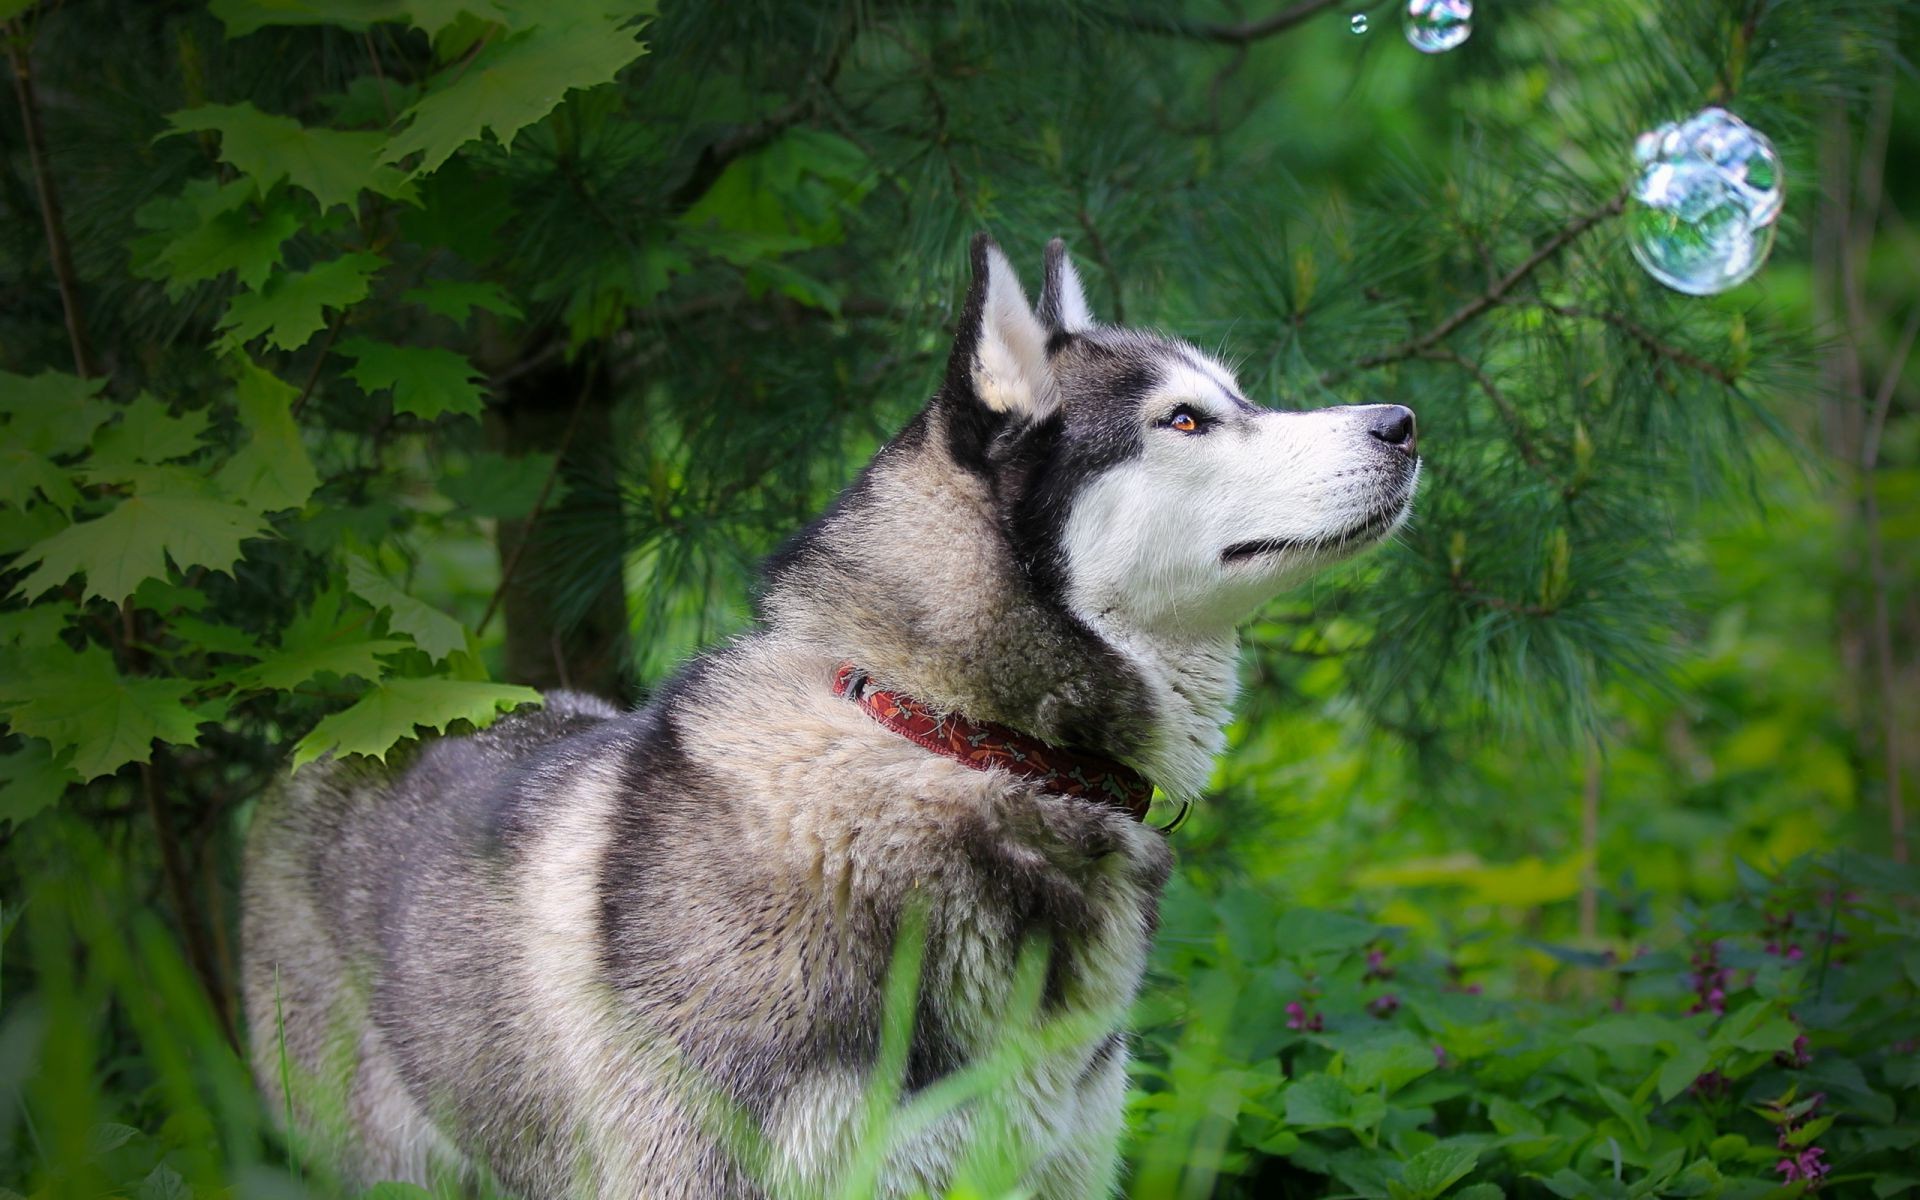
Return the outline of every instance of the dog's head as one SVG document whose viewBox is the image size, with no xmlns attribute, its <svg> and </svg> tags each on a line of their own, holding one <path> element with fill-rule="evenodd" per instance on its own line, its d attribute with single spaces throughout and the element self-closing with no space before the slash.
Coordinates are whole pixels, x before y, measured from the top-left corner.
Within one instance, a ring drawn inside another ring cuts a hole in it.
<svg viewBox="0 0 1920 1200">
<path fill-rule="evenodd" d="M 1050 243 L 1037 312 L 1002 252 L 982 236 L 973 245 L 973 278 L 943 388 L 950 449 L 958 462 L 989 474 L 1015 554 L 1036 589 L 1094 627 L 1186 641 L 1223 635 L 1279 590 L 1391 533 L 1408 516 L 1419 473 L 1412 412 L 1386 403 L 1283 412 L 1251 404 L 1222 364 L 1185 342 L 1158 334 L 1097 324 L 1061 241 Z"/>
</svg>

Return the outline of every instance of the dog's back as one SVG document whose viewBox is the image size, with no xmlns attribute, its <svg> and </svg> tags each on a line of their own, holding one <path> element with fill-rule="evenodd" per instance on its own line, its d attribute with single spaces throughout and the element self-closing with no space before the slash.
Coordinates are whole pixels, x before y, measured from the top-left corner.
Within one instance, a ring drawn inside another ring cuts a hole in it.
<svg viewBox="0 0 1920 1200">
<path fill-rule="evenodd" d="M 399 774 L 359 764 L 323 763 L 299 771 L 261 805 L 249 837 L 243 923 L 246 994 L 256 1071 L 277 1107 L 293 1112 L 297 1132 L 321 1144 L 307 1147 L 344 1166 L 351 1182 L 420 1178 L 465 1166 L 443 1127 L 462 1097 L 452 1078 L 439 1099 L 420 1096 L 408 1077 L 439 1077 L 437 1059 L 466 1056 L 465 1073 L 487 1078 L 490 1105 L 533 1109 L 521 1092 L 541 1078 L 516 1039 L 487 1036 L 490 1022 L 514 1020 L 516 978 L 525 968 L 511 897 L 514 864 L 526 860 L 541 799 L 564 794 L 567 779 L 592 768 L 593 751 L 623 733 L 614 709 L 590 698 L 561 693 L 474 736 L 433 742 Z"/>
</svg>

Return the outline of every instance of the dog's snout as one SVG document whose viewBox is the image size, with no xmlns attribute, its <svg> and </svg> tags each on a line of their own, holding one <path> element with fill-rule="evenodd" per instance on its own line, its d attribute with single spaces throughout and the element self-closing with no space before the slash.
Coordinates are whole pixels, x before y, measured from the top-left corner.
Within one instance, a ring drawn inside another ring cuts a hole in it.
<svg viewBox="0 0 1920 1200">
<path fill-rule="evenodd" d="M 1367 421 L 1367 430 L 1371 437 L 1411 454 L 1416 448 L 1416 421 L 1414 413 L 1408 408 L 1398 405 L 1372 405 Z"/>
</svg>

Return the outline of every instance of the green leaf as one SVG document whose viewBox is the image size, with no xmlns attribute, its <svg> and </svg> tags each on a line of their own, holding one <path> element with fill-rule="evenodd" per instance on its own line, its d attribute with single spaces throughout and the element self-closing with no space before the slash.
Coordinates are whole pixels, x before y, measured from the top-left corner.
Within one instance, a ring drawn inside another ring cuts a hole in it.
<svg viewBox="0 0 1920 1200">
<path fill-rule="evenodd" d="M 1359 1130 L 1373 1127 L 1386 1116 L 1386 1105 L 1383 1099 L 1372 1093 L 1355 1094 L 1346 1084 L 1323 1073 L 1314 1073 L 1288 1086 L 1284 1094 L 1284 1113 L 1287 1124 L 1308 1127 L 1338 1127 Z"/>
<path fill-rule="evenodd" d="M 0 613 L 0 647 L 24 644 L 28 646 L 42 648 L 51 646 L 71 616 L 76 614 L 78 610 L 55 604 L 42 604 Z"/>
<path fill-rule="evenodd" d="M 268 536 L 271 532 L 253 512 L 222 501 L 164 493 L 132 495 L 100 518 L 72 525 L 28 548 L 16 565 L 40 564 L 19 589 L 30 598 L 63 583 L 77 573 L 87 576 L 86 597 L 98 596 L 116 604 L 126 599 L 145 578 L 165 578 L 169 558 L 181 570 L 198 566 L 226 572 L 241 556 L 241 543 L 250 538 Z"/>
<path fill-rule="evenodd" d="M 41 455 L 22 447 L 0 444 L 0 503 L 23 509 L 38 496 L 67 514 L 79 500 L 80 495 L 68 472 Z"/>
<path fill-rule="evenodd" d="M 1488 1099 L 1488 1117 L 1497 1132 L 1507 1136 L 1518 1134 L 1536 1136 L 1545 1132 L 1545 1125 L 1539 1116 L 1531 1110 L 1502 1095 L 1495 1094 Z"/>
<path fill-rule="evenodd" d="M 419 647 L 437 660 L 466 645 L 465 630 L 457 620 L 413 597 L 379 573 L 372 563 L 359 555 L 348 555 L 347 560 L 347 581 L 349 589 L 376 608 L 387 610 L 390 629 L 409 635 Z"/>
<path fill-rule="evenodd" d="M 71 768 L 72 750 L 66 750 L 56 757 L 46 741 L 34 737 L 13 753 L 0 757 L 0 822 L 11 822 L 16 829 L 34 816 L 58 802 L 68 786 L 81 781 Z"/>
<path fill-rule="evenodd" d="M 389 679 L 376 686 L 347 709 L 323 719 L 294 749 L 293 768 L 329 753 L 337 755 L 364 754 L 381 759 L 398 741 L 413 736 L 417 727 L 440 731 L 453 721 L 464 719 L 476 725 L 488 725 L 498 711 L 521 704 L 541 702 L 537 690 L 516 685 L 437 678 Z"/>
<path fill-rule="evenodd" d="M 94 645 L 77 654 L 60 654 L 29 675 L 0 682 L 0 703 L 15 731 L 50 742 L 56 756 L 71 748 L 70 769 L 85 781 L 113 772 L 126 763 L 150 761 L 153 741 L 192 746 L 197 739 L 197 726 L 207 718 L 188 709 L 183 702 L 197 685 L 191 679 L 128 677 L 119 675 L 108 652 Z"/>
<path fill-rule="evenodd" d="M 1607 1108 L 1627 1126 L 1636 1148 L 1646 1149 L 1651 1135 L 1645 1117 L 1634 1103 L 1618 1092 L 1603 1085 L 1595 1085 L 1594 1092 Z"/>
<path fill-rule="evenodd" d="M 1741 1049 L 1769 1053 L 1789 1051 L 1801 1031 L 1792 1021 L 1784 1017 L 1777 1016 L 1769 1019 L 1735 1038 L 1732 1044 Z"/>
<path fill-rule="evenodd" d="M 1658 1090 L 1663 1103 L 1687 1090 L 1707 1069 L 1712 1057 L 1705 1042 L 1689 1038 L 1678 1043 L 1673 1054 L 1661 1067 L 1658 1076 Z"/>
<path fill-rule="evenodd" d="M 261 289 L 234 296 L 219 326 L 223 333 L 218 345 L 232 350 L 259 336 L 266 335 L 268 345 L 283 350 L 297 350 L 325 325 L 324 309 L 344 309 L 366 298 L 372 277 L 385 263 L 377 254 L 355 252 L 319 264 L 305 272 L 275 274 Z"/>
<path fill-rule="evenodd" d="M 517 132 L 555 109 L 567 91 L 610 82 L 620 69 L 640 57 L 647 50 L 630 29 L 623 30 L 617 21 L 582 17 L 516 34 L 485 50 L 448 84 L 438 87 L 401 115 L 408 125 L 390 141 L 379 157 L 389 163 L 420 154 L 417 173 L 432 173 L 461 147 L 487 130 L 508 150 Z"/>
<path fill-rule="evenodd" d="M 507 297 L 499 285 L 489 282 L 474 282 L 438 280 L 419 288 L 411 289 L 401 296 L 404 301 L 420 304 L 430 311 L 464 324 L 474 309 L 483 309 L 505 317 L 519 319 L 524 314 Z"/>
<path fill-rule="evenodd" d="M 168 620 L 167 631 L 196 650 L 259 659 L 264 653 L 258 640 L 251 634 L 235 627 L 207 621 L 191 616 L 180 615 Z"/>
<path fill-rule="evenodd" d="M 302 223 L 292 205 L 276 196 L 266 201 L 258 212 L 248 204 L 258 193 L 252 182 L 244 179 L 223 183 L 198 179 L 187 184 L 178 196 L 155 199 L 134 212 L 135 224 L 151 232 L 133 241 L 136 274 L 166 281 L 168 296 L 176 298 L 189 285 L 210 280 L 232 270 L 242 286 L 257 289 L 281 261 L 281 249 Z"/>
<path fill-rule="evenodd" d="M 554 479 L 547 498 L 551 504 L 562 492 L 565 482 L 553 474 L 555 455 L 541 453 L 513 456 L 482 452 L 474 454 L 463 471 L 441 477 L 439 490 L 463 510 L 472 515 L 498 519 L 523 517 L 532 511 L 549 479 Z"/>
<path fill-rule="evenodd" d="M 1356 949 L 1380 938 L 1385 931 L 1373 923 L 1345 914 L 1313 909 L 1295 909 L 1282 916 L 1277 923 L 1275 938 L 1282 954 L 1296 957 L 1333 951 Z"/>
<path fill-rule="evenodd" d="M 362 189 L 399 199 L 413 200 L 411 185 L 402 173 L 376 161 L 386 137 L 381 133 L 309 128 L 291 118 L 262 112 L 248 102 L 228 105 L 212 104 L 172 113 L 168 134 L 215 132 L 221 139 L 220 159 L 254 180 L 262 194 L 283 179 L 315 196 L 323 213 L 339 204 L 351 207 Z"/>
<path fill-rule="evenodd" d="M 1601 1018 L 1574 1033 L 1573 1040 L 1602 1048 L 1620 1046 L 1640 1048 L 1674 1044 L 1691 1039 L 1692 1035 L 1679 1023 L 1651 1013 L 1616 1014 Z"/>
<path fill-rule="evenodd" d="M 1499 1185 L 1492 1183 L 1474 1183 L 1455 1193 L 1455 1200 L 1504 1200 L 1504 1192 Z"/>
<path fill-rule="evenodd" d="M 225 24 L 228 38 L 238 38 L 272 25 L 337 25 L 357 31 L 377 22 L 403 19 L 407 8 L 406 0 L 210 0 L 208 10 Z"/>
<path fill-rule="evenodd" d="M 1432 1046 L 1409 1034 L 1398 1033 L 1384 1037 L 1374 1038 L 1348 1052 L 1346 1079 L 1351 1087 L 1368 1091 L 1383 1087 L 1390 1094 L 1412 1081 L 1436 1069 L 1437 1059 Z"/>
<path fill-rule="evenodd" d="M 121 410 L 121 420 L 99 431 L 93 439 L 93 449 L 87 461 L 90 473 L 96 479 L 113 479 L 113 470 L 137 463 L 156 464 L 190 455 L 204 448 L 201 439 L 209 424 L 208 414 L 202 409 L 175 416 L 167 405 L 143 392 Z"/>
<path fill-rule="evenodd" d="M 67 373 L 46 370 L 30 378 L 0 370 L 0 411 L 9 418 L 4 428 L 6 444 L 49 457 L 73 453 L 87 446 L 95 430 L 115 413 L 115 406 L 96 398 L 105 381 L 100 379 L 84 380 Z"/>
<path fill-rule="evenodd" d="M 303 507 L 320 482 L 291 411 L 297 394 L 292 386 L 243 357 L 236 362 L 236 397 L 240 419 L 250 433 L 249 440 L 219 470 L 213 479 L 225 495 L 262 513 Z"/>
<path fill-rule="evenodd" d="M 451 350 L 426 347 L 400 346 L 364 338 L 352 338 L 340 346 L 341 352 L 356 362 L 346 373 L 369 394 L 391 388 L 395 412 L 407 412 L 431 421 L 445 413 L 476 416 L 483 410 L 485 394 L 474 382 L 484 378 L 465 357 Z"/>
<path fill-rule="evenodd" d="M 363 609 L 343 612 L 345 596 L 337 589 L 323 593 L 285 628 L 278 650 L 236 678 L 239 686 L 291 689 L 324 672 L 342 676 L 358 676 L 376 683 L 386 673 L 379 657 L 412 648 L 412 643 L 390 638 L 371 638 L 372 614 Z"/>
<path fill-rule="evenodd" d="M 1468 1174 L 1478 1162 L 1479 1150 L 1476 1146 L 1456 1141 L 1443 1141 L 1427 1148 L 1406 1161 L 1402 1170 L 1402 1182 L 1417 1200 L 1434 1200 L 1453 1184 Z"/>
</svg>

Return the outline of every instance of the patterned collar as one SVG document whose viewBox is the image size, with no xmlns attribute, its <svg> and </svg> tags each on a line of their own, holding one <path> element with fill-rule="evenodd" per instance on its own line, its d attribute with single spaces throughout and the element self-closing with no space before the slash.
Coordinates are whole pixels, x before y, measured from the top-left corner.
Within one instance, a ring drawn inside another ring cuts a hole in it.
<svg viewBox="0 0 1920 1200">
<path fill-rule="evenodd" d="M 1137 821 L 1145 821 L 1153 786 L 1142 774 L 1123 764 L 1097 755 L 1054 747 L 1003 725 L 973 721 L 958 715 L 942 715 L 912 697 L 871 686 L 866 673 L 846 662 L 835 673 L 833 689 L 836 696 L 851 696 L 874 720 L 930 751 L 954 759 L 973 769 L 1001 768 L 1034 781 L 1047 791 L 1106 803 L 1125 812 Z"/>
</svg>

